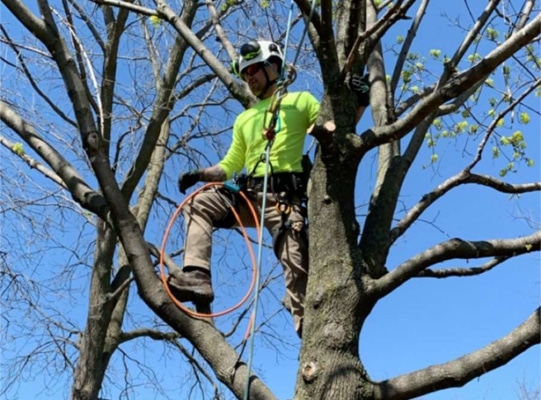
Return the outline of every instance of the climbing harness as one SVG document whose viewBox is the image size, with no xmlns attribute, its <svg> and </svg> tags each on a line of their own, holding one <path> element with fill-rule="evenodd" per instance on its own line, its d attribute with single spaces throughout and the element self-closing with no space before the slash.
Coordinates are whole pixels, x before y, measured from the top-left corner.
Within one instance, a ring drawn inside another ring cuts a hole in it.
<svg viewBox="0 0 541 400">
<path fill-rule="evenodd" d="M 311 20 L 315 10 L 316 0 L 311 0 L 311 9 L 292 64 L 286 66 L 286 55 L 291 27 L 294 1 L 291 0 L 290 5 L 283 57 L 279 48 L 274 48 L 270 46 L 266 49 L 268 57 L 278 56 L 282 61 L 282 66 L 280 70 L 280 79 L 276 82 L 277 87 L 271 98 L 269 107 L 265 115 L 263 129 L 263 136 L 267 141 L 265 152 L 261 155 L 260 162 L 265 162 L 264 175 L 262 179 L 262 203 L 259 218 L 250 200 L 244 190 L 238 190 L 239 195 L 246 203 L 254 218 L 258 236 L 258 247 L 257 258 L 255 258 L 251 244 L 245 229 L 233 203 L 230 204 L 230 209 L 240 227 L 248 247 L 253 269 L 252 279 L 248 292 L 237 304 L 228 309 L 210 314 L 196 312 L 186 307 L 174 297 L 170 289 L 164 269 L 165 265 L 164 257 L 166 244 L 174 222 L 187 202 L 199 193 L 212 187 L 231 189 L 228 183 L 215 182 L 207 183 L 187 197 L 177 208 L 167 226 L 160 251 L 159 263 L 160 269 L 160 277 L 168 295 L 175 305 L 192 317 L 208 318 L 221 316 L 231 312 L 245 303 L 255 289 L 253 304 L 253 309 L 239 358 L 232 368 L 233 373 L 240 360 L 246 346 L 250 340 L 247 368 L 247 376 L 244 396 L 245 400 L 249 400 L 250 380 L 250 372 L 252 368 L 255 335 L 256 317 L 258 308 L 260 287 L 260 273 L 263 245 L 263 228 L 265 221 L 265 213 L 270 177 L 274 176 L 270 159 L 270 152 L 276 135 L 281 129 L 279 112 L 281 103 L 287 94 L 287 87 L 296 79 L 296 71 L 293 66 L 298 58 L 307 30 L 308 24 Z M 276 206 L 281 216 L 282 221 L 280 226 L 273 234 L 273 244 L 276 251 L 281 236 L 286 229 L 291 229 L 301 234 L 306 234 L 304 223 L 288 221 L 293 206 L 291 196 L 276 192 L 272 186 L 274 182 L 271 182 L 271 189 L 277 200 Z M 244 64 L 240 65 L 236 60 L 232 65 L 233 72 L 240 77 L 242 69 L 258 62 L 267 61 L 258 59 L 267 56 L 254 46 L 241 48 Z M 230 223 L 223 221 L 214 221 L 217 227 L 221 222 Z M 293 187 L 297 183 L 293 180 Z"/>
</svg>

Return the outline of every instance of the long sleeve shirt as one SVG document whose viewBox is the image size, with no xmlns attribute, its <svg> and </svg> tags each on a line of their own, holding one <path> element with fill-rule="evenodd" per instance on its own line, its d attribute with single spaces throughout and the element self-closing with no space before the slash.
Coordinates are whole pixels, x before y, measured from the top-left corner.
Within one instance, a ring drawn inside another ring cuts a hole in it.
<svg viewBox="0 0 541 400">
<path fill-rule="evenodd" d="M 271 148 L 269 161 L 272 173 L 289 172 L 302 172 L 301 163 L 305 138 L 309 127 L 316 122 L 320 107 L 319 103 L 310 92 L 294 92 L 288 94 L 282 99 L 279 109 L 279 116 L 275 128 L 275 138 Z M 236 118 L 233 128 L 232 142 L 226 155 L 218 164 L 226 173 L 228 180 L 232 177 L 234 173 L 240 173 L 245 166 L 248 173 L 255 177 L 262 177 L 265 173 L 265 162 L 258 162 L 265 153 L 268 141 L 264 136 L 264 132 L 271 119 L 271 115 L 268 111 L 272 97 L 262 100 L 251 108 L 244 111 Z"/>
</svg>

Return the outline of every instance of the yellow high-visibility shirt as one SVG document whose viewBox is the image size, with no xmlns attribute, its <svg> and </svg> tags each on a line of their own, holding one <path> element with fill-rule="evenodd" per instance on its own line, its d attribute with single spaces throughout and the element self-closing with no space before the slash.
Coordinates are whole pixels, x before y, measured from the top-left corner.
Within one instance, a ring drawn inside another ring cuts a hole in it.
<svg viewBox="0 0 541 400">
<path fill-rule="evenodd" d="M 305 138 L 309 127 L 316 122 L 320 107 L 319 103 L 310 92 L 295 92 L 286 94 L 280 104 L 279 116 L 275 128 L 275 138 L 270 151 L 270 168 L 268 173 L 293 172 L 302 172 L 301 163 Z M 258 162 L 266 151 L 267 141 L 264 137 L 264 128 L 269 126 L 271 114 L 267 111 L 270 105 L 271 97 L 259 102 L 251 108 L 244 111 L 236 118 L 233 128 L 232 142 L 226 156 L 217 164 L 227 173 L 227 179 L 231 178 L 234 173 L 240 173 L 245 166 L 247 171 L 255 177 L 262 177 L 265 173 L 265 161 Z M 257 170 L 253 171 L 257 164 Z"/>
</svg>

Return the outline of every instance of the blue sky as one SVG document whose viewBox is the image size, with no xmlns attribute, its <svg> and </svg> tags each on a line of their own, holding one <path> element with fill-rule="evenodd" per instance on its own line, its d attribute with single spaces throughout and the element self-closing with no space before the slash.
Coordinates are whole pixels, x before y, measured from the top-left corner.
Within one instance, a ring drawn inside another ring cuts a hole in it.
<svg viewBox="0 0 541 400">
<path fill-rule="evenodd" d="M 540 255 L 536 253 L 521 256 L 478 277 L 412 280 L 382 300 L 375 308 L 366 323 L 361 336 L 360 354 L 370 375 L 374 380 L 381 380 L 455 358 L 484 346 L 508 333 L 529 316 L 540 303 Z M 540 197 L 538 193 L 524 195 L 519 198 L 477 187 L 464 187 L 455 190 L 432 207 L 423 217 L 424 222 L 417 223 L 395 245 L 389 257 L 388 268 L 392 268 L 429 246 L 457 236 L 475 240 L 513 237 L 529 234 L 540 226 Z M 421 398 L 427 400 L 504 400 L 515 399 L 521 383 L 532 389 L 540 386 L 540 352 L 538 345 L 501 368 L 472 381 L 463 388 L 445 390 Z M 254 366 L 280 400 L 292 398 L 295 383 L 299 342 L 294 333 L 289 316 L 282 313 L 273 318 L 273 327 L 289 344 L 283 352 L 277 352 L 272 341 L 257 336 Z M 425 147 L 414 165 L 401 196 L 401 201 L 407 209 L 445 179 L 459 172 L 472 157 L 464 152 L 467 145 L 464 139 L 440 141 L 436 149 L 440 161 L 430 166 L 431 151 Z M 167 386 L 167 394 L 175 399 L 185 396 L 193 379 L 184 370 L 185 363 L 171 351 L 147 341 L 148 349 L 140 343 L 127 343 L 121 350 L 140 354 L 145 364 Z M 432 11 L 418 37 L 416 50 L 424 54 L 434 48 L 441 48 L 449 56 L 462 38 L 439 11 Z M 504 180 L 515 183 L 540 180 L 540 161 L 539 118 L 532 116 L 532 123 L 518 127 L 527 133 L 528 155 L 535 160 L 535 167 L 520 166 L 517 173 L 509 174 Z M 68 397 L 69 389 L 63 379 L 55 383 L 53 393 L 44 392 L 44 379 L 31 380 L 22 376 L 18 399 L 56 399 Z M 246 287 L 248 274 L 235 275 L 236 286 L 226 288 L 225 283 L 232 280 L 225 268 L 214 277 L 219 304 L 228 303 Z M 360 167 L 356 194 L 358 204 L 366 204 L 374 183 L 375 153 L 367 156 Z M 278 302 L 283 292 L 283 283 L 280 279 L 273 287 L 273 293 L 265 293 L 258 318 L 260 322 L 279 308 Z M 233 245 L 215 256 L 225 259 L 234 267 L 249 262 L 241 245 Z M 502 159 L 492 159 L 488 150 L 479 171 L 496 173 L 503 165 Z M 162 400 L 166 398 L 142 386 L 134 389 L 134 398 Z M 167 221 L 149 228 L 149 240 L 160 243 Z M 316 93 L 321 90 L 304 75 L 290 90 L 301 90 L 309 86 Z M 146 306 L 134 296 L 131 302 L 135 314 L 150 319 Z M 38 272 L 45 277 L 54 275 L 55 260 L 49 257 L 41 267 L 51 267 Z M 452 17 L 459 14 L 463 24 L 468 22 L 461 3 L 446 12 Z M 272 253 L 264 251 L 264 274 L 276 266 Z M 121 361 L 117 356 L 113 362 L 111 382 L 123 380 L 118 370 Z M 402 22 L 389 37 L 405 35 L 409 22 Z M 68 314 L 83 325 L 85 310 L 75 309 Z M 459 267 L 480 265 L 482 261 L 464 260 L 448 264 Z M 368 115 L 357 126 L 360 133 L 372 124 Z M 113 388 L 103 397 L 117 399 L 119 392 Z M 225 331 L 230 326 L 231 319 L 227 318 L 219 322 Z M 539 99 L 532 99 L 531 106 L 539 111 Z M 235 237 L 225 235 L 218 240 L 237 241 Z M 127 325 L 138 325 L 128 320 Z M 82 294 L 85 286 L 81 279 Z"/>
</svg>

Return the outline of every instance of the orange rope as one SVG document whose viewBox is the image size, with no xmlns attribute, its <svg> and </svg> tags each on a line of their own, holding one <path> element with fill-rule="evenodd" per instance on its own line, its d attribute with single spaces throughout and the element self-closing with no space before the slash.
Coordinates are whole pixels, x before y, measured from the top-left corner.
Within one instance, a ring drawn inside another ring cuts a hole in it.
<svg viewBox="0 0 541 400">
<path fill-rule="evenodd" d="M 167 281 L 167 277 L 165 273 L 164 258 L 166 243 L 174 223 L 183 208 L 187 202 L 200 192 L 210 187 L 223 186 L 222 182 L 212 182 L 204 185 L 185 198 L 177 208 L 166 228 L 160 251 L 159 264 L 160 262 L 160 277 L 168 295 L 175 305 L 183 311 L 192 317 L 209 318 L 222 316 L 232 312 L 242 306 L 250 296 L 254 289 L 257 275 L 257 264 L 250 241 L 245 228 L 236 210 L 232 205 L 231 209 L 240 228 L 248 248 L 252 264 L 252 278 L 250 286 L 247 292 L 239 302 L 230 308 L 214 313 L 207 314 L 194 311 L 188 308 L 175 298 L 170 289 Z M 258 216 L 249 198 L 242 191 L 238 191 L 243 199 L 244 199 L 250 210 L 254 219 L 258 233 L 260 228 Z"/>
</svg>

